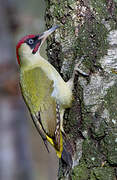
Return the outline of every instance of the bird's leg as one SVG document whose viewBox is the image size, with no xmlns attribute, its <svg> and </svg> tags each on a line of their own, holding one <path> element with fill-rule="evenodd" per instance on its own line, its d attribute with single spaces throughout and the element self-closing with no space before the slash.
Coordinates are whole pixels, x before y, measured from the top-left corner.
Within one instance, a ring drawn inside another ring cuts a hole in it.
<svg viewBox="0 0 117 180">
<path fill-rule="evenodd" d="M 84 77 L 89 77 L 89 74 L 88 74 L 80 69 L 79 67 L 82 62 L 81 60 L 80 62 L 75 65 L 71 79 L 69 79 L 69 81 L 67 83 L 73 91 L 75 80 L 78 79 L 78 76 L 81 75 Z"/>
</svg>

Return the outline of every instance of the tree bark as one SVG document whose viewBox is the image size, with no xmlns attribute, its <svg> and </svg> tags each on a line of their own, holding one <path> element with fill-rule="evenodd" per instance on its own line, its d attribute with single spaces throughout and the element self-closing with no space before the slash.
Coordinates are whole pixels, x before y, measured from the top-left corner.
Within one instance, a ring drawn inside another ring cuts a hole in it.
<svg viewBox="0 0 117 180">
<path fill-rule="evenodd" d="M 78 76 L 78 81 L 76 79 L 73 93 L 75 97 L 72 106 L 70 110 L 66 110 L 64 117 L 64 128 L 66 133 L 69 138 L 73 148 L 73 166 L 71 171 L 66 175 L 63 168 L 59 168 L 59 174 L 58 179 L 66 180 L 70 179 L 77 180 L 115 180 L 117 177 L 117 99 L 116 101 L 117 93 L 117 76 L 114 72 L 117 68 L 117 1 L 115 0 L 62 0 L 48 0 L 48 5 L 46 13 L 46 21 L 47 27 L 57 24 L 61 26 L 48 41 L 48 46 L 47 51 L 49 60 L 61 74 L 65 81 L 69 80 L 72 75 L 75 64 L 81 62 L 79 67 L 81 71 L 88 73 L 90 77 L 85 77 L 80 74 Z"/>
</svg>

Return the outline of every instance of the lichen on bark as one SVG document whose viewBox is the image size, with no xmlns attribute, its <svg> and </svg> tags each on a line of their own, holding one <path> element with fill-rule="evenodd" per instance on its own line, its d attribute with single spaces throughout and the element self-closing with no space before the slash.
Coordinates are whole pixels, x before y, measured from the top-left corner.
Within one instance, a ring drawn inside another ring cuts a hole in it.
<svg viewBox="0 0 117 180">
<path fill-rule="evenodd" d="M 62 0 L 58 1 L 54 0 L 48 0 L 48 6 L 46 14 L 46 22 L 48 27 L 54 24 L 60 25 L 60 28 L 48 42 L 48 54 L 49 60 L 57 69 L 65 80 L 67 80 L 71 77 L 75 63 L 82 61 L 79 67 L 84 71 L 89 74 L 88 78 L 84 77 L 80 74 L 77 81 L 75 83 L 74 94 L 75 98 L 71 109 L 66 111 L 64 118 L 64 128 L 66 133 L 69 137 L 74 150 L 73 159 L 73 168 L 71 173 L 70 171 L 70 176 L 66 176 L 61 173 L 61 177 L 58 179 L 89 180 L 98 180 L 96 179 L 105 180 L 116 179 L 117 157 L 117 103 L 116 99 L 117 95 L 117 74 L 113 73 L 112 69 L 117 69 L 117 26 L 117 1 L 108 0 L 110 1 L 102 0 Z M 82 174 L 84 170 L 86 173 Z"/>
</svg>

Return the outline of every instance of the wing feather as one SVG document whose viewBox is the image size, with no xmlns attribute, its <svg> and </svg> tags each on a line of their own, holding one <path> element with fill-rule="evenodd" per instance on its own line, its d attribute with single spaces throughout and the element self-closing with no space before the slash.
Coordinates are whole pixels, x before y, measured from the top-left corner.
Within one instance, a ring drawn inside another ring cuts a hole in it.
<svg viewBox="0 0 117 180">
<path fill-rule="evenodd" d="M 36 117 L 42 128 L 45 134 L 54 139 L 54 141 L 57 147 L 57 149 L 59 149 L 60 139 L 60 125 L 57 121 L 57 117 L 60 116 L 56 111 L 56 108 L 58 111 L 56 99 L 54 99 L 51 95 L 53 91 L 53 81 L 49 79 L 45 72 L 43 71 L 41 67 L 34 67 L 36 68 L 26 70 L 22 72 L 21 73 L 21 78 L 20 76 L 21 81 L 20 81 L 22 93 L 25 101 L 32 115 Z M 40 114 L 40 119 L 39 117 Z"/>
</svg>

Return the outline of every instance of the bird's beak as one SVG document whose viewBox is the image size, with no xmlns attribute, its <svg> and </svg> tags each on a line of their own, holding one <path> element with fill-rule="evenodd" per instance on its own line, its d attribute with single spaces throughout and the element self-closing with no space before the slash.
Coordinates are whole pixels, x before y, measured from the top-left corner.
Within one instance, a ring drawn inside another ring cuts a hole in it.
<svg viewBox="0 0 117 180">
<path fill-rule="evenodd" d="M 57 25 L 53 27 L 41 34 L 37 35 L 38 39 L 38 40 L 35 45 L 35 47 L 32 52 L 34 54 L 38 51 L 36 50 L 40 50 L 40 48 L 43 43 L 50 34 L 56 30 L 59 26 L 57 26 Z"/>
<path fill-rule="evenodd" d="M 42 44 L 46 39 L 46 38 L 58 28 L 60 27 L 58 26 L 57 25 L 53 27 L 43 33 L 39 35 L 39 39 L 42 39 Z"/>
</svg>

